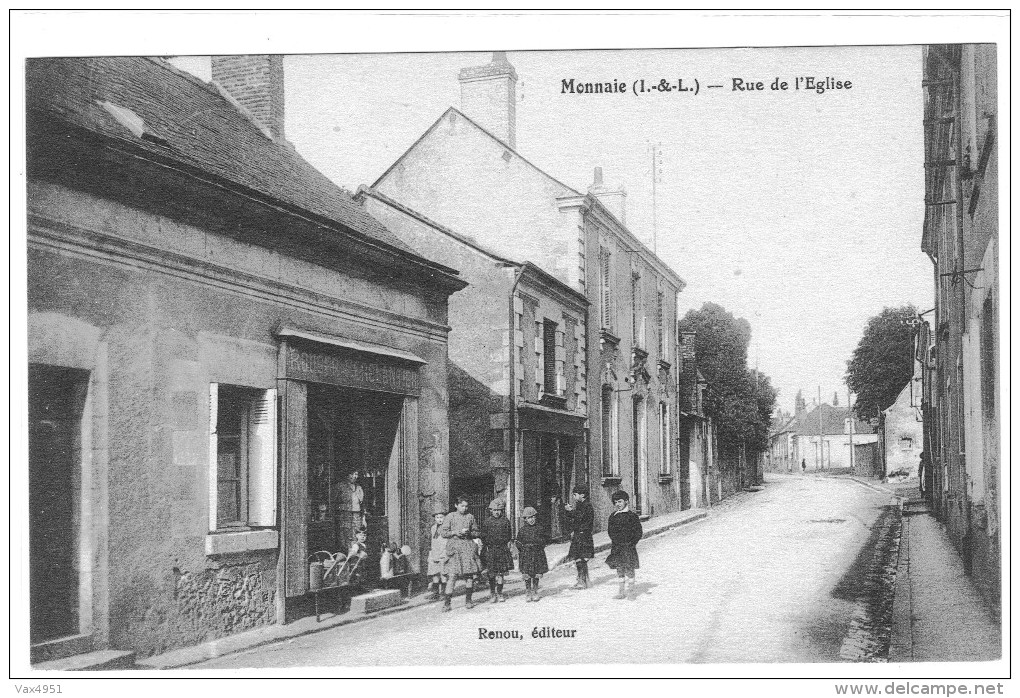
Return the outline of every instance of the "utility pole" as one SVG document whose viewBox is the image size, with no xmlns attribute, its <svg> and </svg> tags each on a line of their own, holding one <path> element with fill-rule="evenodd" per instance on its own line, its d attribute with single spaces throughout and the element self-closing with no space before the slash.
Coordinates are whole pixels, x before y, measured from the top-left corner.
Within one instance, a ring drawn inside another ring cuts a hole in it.
<svg viewBox="0 0 1020 698">
<path fill-rule="evenodd" d="M 847 401 L 849 432 L 850 462 L 850 466 L 851 474 L 853 474 L 854 462 L 854 445 L 853 441 L 854 425 L 854 420 L 851 399 L 851 393 L 849 387 L 847 389 Z"/>
<path fill-rule="evenodd" d="M 661 178 L 661 143 L 656 143 L 651 145 L 652 155 L 652 219 L 653 236 L 652 243 L 653 253 L 657 254 L 657 184 Z"/>
<path fill-rule="evenodd" d="M 818 453 L 820 469 L 824 467 L 824 439 L 822 413 L 822 402 L 820 384 L 818 387 L 818 416 L 819 438 L 819 448 Z"/>
</svg>

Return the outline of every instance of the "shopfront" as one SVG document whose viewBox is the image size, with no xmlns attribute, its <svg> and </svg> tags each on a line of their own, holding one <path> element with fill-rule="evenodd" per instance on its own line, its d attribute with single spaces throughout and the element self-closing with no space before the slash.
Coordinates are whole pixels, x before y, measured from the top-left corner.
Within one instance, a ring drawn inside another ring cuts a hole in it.
<svg viewBox="0 0 1020 698">
<path fill-rule="evenodd" d="M 585 466 L 585 420 L 580 417 L 526 407 L 520 410 L 518 418 L 522 426 L 521 439 L 522 456 L 520 473 L 521 493 L 520 507 L 533 506 L 538 512 L 538 524 L 553 541 L 566 540 L 569 536 L 563 507 L 570 502 L 571 491 L 576 484 L 587 484 L 587 470 Z"/>
<path fill-rule="evenodd" d="M 308 592 L 308 557 L 318 551 L 347 552 L 359 528 L 366 528 L 368 551 L 373 562 L 382 544 L 392 542 L 418 550 L 421 535 L 418 508 L 418 454 L 417 441 L 418 399 L 421 392 L 420 370 L 426 360 L 406 351 L 290 329 L 279 330 L 281 366 L 282 423 L 281 427 L 283 552 L 281 561 L 286 603 Z M 379 565 L 366 562 L 369 582 Z"/>
</svg>

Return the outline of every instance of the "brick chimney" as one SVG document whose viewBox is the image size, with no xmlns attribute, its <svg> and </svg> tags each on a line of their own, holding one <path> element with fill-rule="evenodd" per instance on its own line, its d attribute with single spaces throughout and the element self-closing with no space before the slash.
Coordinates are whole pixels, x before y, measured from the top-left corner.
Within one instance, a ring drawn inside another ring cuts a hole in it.
<svg viewBox="0 0 1020 698">
<path fill-rule="evenodd" d="M 594 180 L 589 190 L 622 224 L 626 225 L 625 210 L 626 192 L 622 186 L 609 187 L 604 184 L 602 167 L 596 167 L 594 171 Z"/>
<path fill-rule="evenodd" d="M 492 53 L 492 61 L 487 65 L 463 68 L 458 75 L 461 86 L 461 108 L 465 114 L 512 148 L 516 150 L 516 91 L 517 75 L 513 67 L 508 61 L 505 52 L 500 51 Z"/>
<path fill-rule="evenodd" d="M 229 55 L 225 56 L 213 56 L 211 61 L 212 79 L 249 113 L 258 126 L 269 133 L 274 140 L 283 141 L 285 137 L 284 126 L 284 87 L 282 55 Z"/>
</svg>

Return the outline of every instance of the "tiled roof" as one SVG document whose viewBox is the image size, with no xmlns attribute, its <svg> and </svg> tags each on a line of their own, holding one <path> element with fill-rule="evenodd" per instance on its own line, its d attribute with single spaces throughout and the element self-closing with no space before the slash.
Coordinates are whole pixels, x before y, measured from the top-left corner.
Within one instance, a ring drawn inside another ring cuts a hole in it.
<svg viewBox="0 0 1020 698">
<path fill-rule="evenodd" d="M 817 406 L 801 417 L 793 427 L 798 434 L 809 436 L 818 434 L 819 426 L 819 408 L 821 411 L 821 426 L 824 434 L 843 434 L 845 430 L 845 421 L 848 415 L 847 409 L 823 403 L 820 408 Z M 854 433 L 869 434 L 874 433 L 874 429 L 865 422 L 855 419 Z"/>
<path fill-rule="evenodd" d="M 320 217 L 324 217 L 350 231 L 405 252 L 414 252 L 370 215 L 351 196 L 308 163 L 287 143 L 272 140 L 217 89 L 159 59 L 135 57 L 36 58 L 27 62 L 27 107 L 31 121 L 33 112 L 42 112 L 110 139 L 132 143 L 134 148 L 151 152 L 160 162 L 168 159 Z M 143 127 L 130 114 L 140 117 Z"/>
</svg>

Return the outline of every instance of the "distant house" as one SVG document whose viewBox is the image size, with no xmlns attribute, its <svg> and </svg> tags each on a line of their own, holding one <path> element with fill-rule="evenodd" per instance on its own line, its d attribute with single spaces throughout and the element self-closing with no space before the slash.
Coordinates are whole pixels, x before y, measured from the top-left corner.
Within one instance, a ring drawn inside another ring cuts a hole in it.
<svg viewBox="0 0 1020 698">
<path fill-rule="evenodd" d="M 800 409 L 770 434 L 770 468 L 777 472 L 800 472 L 803 463 L 806 471 L 851 470 L 851 440 L 853 444 L 853 458 L 852 469 L 854 473 L 871 476 L 877 459 L 875 450 L 878 438 L 871 426 L 850 416 L 848 409 L 823 403 L 815 406 L 809 411 L 805 408 Z"/>
</svg>

